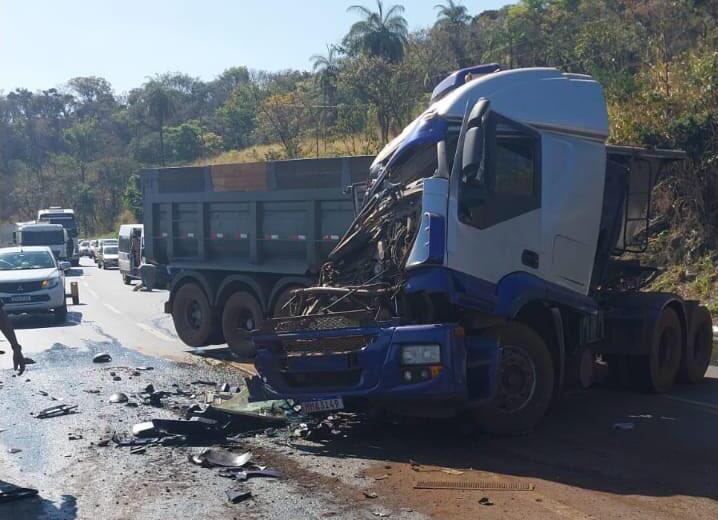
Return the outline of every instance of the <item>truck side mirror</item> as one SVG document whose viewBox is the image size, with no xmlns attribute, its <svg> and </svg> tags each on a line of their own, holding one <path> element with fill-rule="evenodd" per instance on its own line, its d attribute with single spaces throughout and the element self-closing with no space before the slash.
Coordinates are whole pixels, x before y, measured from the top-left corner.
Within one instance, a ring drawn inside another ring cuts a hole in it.
<svg viewBox="0 0 718 520">
<path fill-rule="evenodd" d="M 352 198 L 354 213 L 355 217 L 357 216 L 363 205 L 367 189 L 367 182 L 359 182 L 352 184 L 345 189 L 345 193 L 351 194 Z"/>
<path fill-rule="evenodd" d="M 483 132 L 481 126 L 475 126 L 468 129 L 465 136 L 462 158 L 462 173 L 468 178 L 474 178 L 477 174 L 482 161 L 483 153 Z"/>
</svg>

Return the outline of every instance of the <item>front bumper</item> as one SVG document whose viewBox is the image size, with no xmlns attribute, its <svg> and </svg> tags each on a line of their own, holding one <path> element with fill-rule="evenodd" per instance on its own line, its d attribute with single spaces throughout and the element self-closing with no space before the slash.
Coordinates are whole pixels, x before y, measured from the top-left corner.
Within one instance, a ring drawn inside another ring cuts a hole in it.
<svg viewBox="0 0 718 520">
<path fill-rule="evenodd" d="M 419 408 L 422 414 L 432 408 L 462 408 L 468 401 L 489 398 L 493 384 L 487 381 L 480 395 L 467 386 L 467 358 L 470 365 L 474 356 L 470 351 L 467 356 L 467 343 L 462 330 L 454 324 L 437 324 L 331 330 L 260 336 L 253 338 L 258 350 L 255 365 L 269 395 L 296 400 L 300 402 L 341 396 L 350 408 L 372 407 L 376 405 L 392 408 L 399 407 L 408 413 Z M 401 350 L 404 345 L 439 344 L 441 349 L 441 370 L 436 376 L 424 381 L 408 383 L 403 379 L 404 368 L 401 362 Z M 495 353 L 487 352 L 486 365 L 495 366 Z M 489 370 L 487 379 L 493 378 L 493 370 Z"/>
<path fill-rule="evenodd" d="M 63 283 L 59 283 L 57 287 L 49 289 L 19 294 L 0 293 L 0 298 L 4 304 L 4 310 L 10 314 L 45 312 L 61 307 L 65 304 L 65 289 Z M 21 298 L 24 299 L 29 299 L 29 301 L 16 301 Z"/>
</svg>

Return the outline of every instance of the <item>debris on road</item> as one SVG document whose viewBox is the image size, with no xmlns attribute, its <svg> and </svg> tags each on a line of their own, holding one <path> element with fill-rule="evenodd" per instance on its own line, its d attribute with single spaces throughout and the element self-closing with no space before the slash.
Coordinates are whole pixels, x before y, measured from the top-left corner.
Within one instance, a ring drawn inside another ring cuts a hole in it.
<svg viewBox="0 0 718 520">
<path fill-rule="evenodd" d="M 199 438 L 204 441 L 209 440 L 217 440 L 225 437 L 219 426 L 217 421 L 210 419 L 199 417 L 194 417 L 187 421 L 182 420 L 154 419 L 150 421 L 139 423 L 133 426 L 132 432 L 135 437 L 162 437 L 168 435 L 183 435 L 196 441 Z"/>
<path fill-rule="evenodd" d="M 374 492 L 366 491 L 363 492 L 363 493 L 366 498 L 374 499 L 378 497 L 378 494 Z"/>
<path fill-rule="evenodd" d="M 411 465 L 411 469 L 416 472 L 440 472 L 445 473 L 451 475 L 462 475 L 466 472 L 463 471 L 445 467 L 430 467 L 424 466 L 414 461 L 410 461 Z"/>
<path fill-rule="evenodd" d="M 495 504 L 487 497 L 483 497 L 479 500 L 479 504 L 483 505 L 484 506 L 491 506 Z"/>
<path fill-rule="evenodd" d="M 205 467 L 217 466 L 229 468 L 242 468 L 250 461 L 252 456 L 250 452 L 238 454 L 223 450 L 211 449 L 205 449 L 200 454 L 192 456 L 190 460 L 196 464 Z"/>
<path fill-rule="evenodd" d="M 4 503 L 27 498 L 36 496 L 38 493 L 37 489 L 25 488 L 12 484 L 0 481 L 0 503 Z"/>
<path fill-rule="evenodd" d="M 629 431 L 634 429 L 635 425 L 633 422 L 617 422 L 612 425 L 612 430 Z"/>
<path fill-rule="evenodd" d="M 119 392 L 111 395 L 109 399 L 110 404 L 111 403 L 125 403 L 129 401 L 129 399 L 127 395 L 121 392 Z"/>
<path fill-rule="evenodd" d="M 246 481 L 252 478 L 271 478 L 278 479 L 282 477 L 278 470 L 270 469 L 245 470 L 240 468 L 223 468 L 218 473 L 219 476 L 233 479 L 240 481 Z"/>
<path fill-rule="evenodd" d="M 8 448 L 7 451 L 10 454 L 14 454 L 22 452 L 22 449 L 16 448 Z"/>
<path fill-rule="evenodd" d="M 52 418 L 75 413 L 79 413 L 77 411 L 78 405 L 73 405 L 61 404 L 44 409 L 39 412 L 35 415 L 36 418 L 41 419 Z"/>
<path fill-rule="evenodd" d="M 252 497 L 252 492 L 244 488 L 236 488 L 234 489 L 230 489 L 225 492 L 228 498 L 231 503 L 236 504 L 241 502 Z"/>
<path fill-rule="evenodd" d="M 94 356 L 93 359 L 93 363 L 104 363 L 111 362 L 112 358 L 110 354 L 106 352 L 102 352 L 104 353 L 99 353 Z"/>
</svg>

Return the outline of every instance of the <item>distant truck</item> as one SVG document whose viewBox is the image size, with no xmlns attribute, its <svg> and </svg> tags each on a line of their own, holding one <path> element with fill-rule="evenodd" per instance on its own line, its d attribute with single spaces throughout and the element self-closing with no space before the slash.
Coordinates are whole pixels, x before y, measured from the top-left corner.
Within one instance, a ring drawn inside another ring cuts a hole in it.
<svg viewBox="0 0 718 520">
<path fill-rule="evenodd" d="M 43 222 L 62 225 L 67 232 L 68 237 L 67 250 L 67 257 L 73 267 L 79 266 L 80 253 L 78 231 L 74 210 L 70 209 L 66 209 L 56 206 L 51 206 L 50 208 L 39 210 L 37 218 L 38 222 Z"/>
<path fill-rule="evenodd" d="M 58 262 L 69 262 L 67 245 L 68 241 L 68 234 L 65 228 L 59 224 L 33 223 L 27 223 L 25 224 L 19 224 L 15 233 L 15 241 L 17 245 L 21 247 L 30 246 L 48 246 Z"/>
<path fill-rule="evenodd" d="M 266 316 L 282 315 L 293 290 L 312 285 L 327 255 L 353 220 L 354 206 L 352 196 L 344 188 L 365 179 L 372 157 L 329 158 L 144 170 L 142 176 L 145 248 L 146 261 L 157 266 L 157 279 L 169 278 L 170 293 L 164 311 L 171 313 L 178 335 L 184 343 L 195 347 L 226 342 L 232 349 L 242 337 L 241 331 L 254 329 Z"/>
<path fill-rule="evenodd" d="M 502 70 L 495 64 L 456 71 L 437 86 L 430 107 L 379 154 L 371 168 L 372 182 L 360 213 L 330 254 L 315 286 L 294 290 L 287 304 L 292 316 L 268 321 L 241 349 L 252 358 L 268 395 L 295 400 L 308 412 L 342 409 L 382 409 L 399 415 L 472 417 L 482 429 L 495 434 L 517 434 L 534 428 L 564 389 L 591 384 L 593 368 L 605 363 L 620 381 L 656 393 L 668 392 L 675 382 L 697 383 L 704 378 L 712 353 L 712 318 L 706 307 L 671 293 L 641 291 L 658 271 L 637 261 L 649 242 L 652 190 L 665 167 L 686 157 L 682 151 L 607 145 L 610 125 L 602 86 L 593 78 L 549 68 Z"/>
<path fill-rule="evenodd" d="M 131 284 L 131 280 L 140 278 L 140 267 L 143 262 L 144 256 L 144 233 L 142 224 L 128 224 L 120 227 L 118 235 L 118 247 L 119 269 L 123 282 L 127 285 Z"/>
</svg>

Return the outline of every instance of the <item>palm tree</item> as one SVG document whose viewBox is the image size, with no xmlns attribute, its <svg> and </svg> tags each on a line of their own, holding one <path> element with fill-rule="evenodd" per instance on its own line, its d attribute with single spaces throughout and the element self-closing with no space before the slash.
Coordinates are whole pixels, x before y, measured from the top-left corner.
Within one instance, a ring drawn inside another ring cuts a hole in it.
<svg viewBox="0 0 718 520">
<path fill-rule="evenodd" d="M 378 11 L 375 12 L 361 5 L 353 5 L 348 8 L 348 12 L 356 12 L 364 18 L 354 23 L 344 40 L 344 44 L 351 53 L 364 53 L 372 56 L 379 57 L 395 62 L 403 60 L 404 48 L 408 38 L 408 25 L 406 20 L 403 16 L 404 10 L 403 5 L 394 5 L 385 12 L 382 0 L 377 0 Z"/>
<path fill-rule="evenodd" d="M 175 113 L 175 101 L 171 91 L 164 86 L 160 81 L 155 80 L 151 80 L 145 84 L 145 101 L 149 116 L 153 118 L 157 123 L 159 130 L 160 141 L 161 163 L 165 167 L 164 132 L 165 121 Z"/>
<path fill-rule="evenodd" d="M 333 121 L 334 117 L 334 106 L 336 103 L 336 85 L 340 67 L 339 50 L 335 45 L 328 45 L 326 55 L 313 55 L 310 59 L 313 63 L 313 70 L 316 74 L 315 79 L 319 86 L 322 92 L 324 104 L 330 107 L 327 113 Z"/>
<path fill-rule="evenodd" d="M 439 21 L 453 25 L 463 25 L 469 23 L 472 18 L 468 13 L 468 9 L 464 6 L 454 0 L 448 0 L 447 5 L 439 4 L 435 5 L 434 9 L 438 9 L 437 17 Z"/>
</svg>

